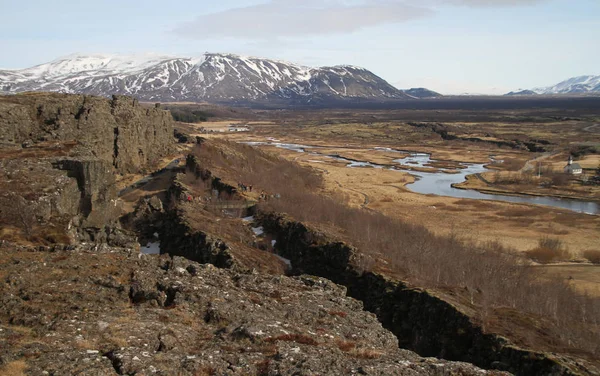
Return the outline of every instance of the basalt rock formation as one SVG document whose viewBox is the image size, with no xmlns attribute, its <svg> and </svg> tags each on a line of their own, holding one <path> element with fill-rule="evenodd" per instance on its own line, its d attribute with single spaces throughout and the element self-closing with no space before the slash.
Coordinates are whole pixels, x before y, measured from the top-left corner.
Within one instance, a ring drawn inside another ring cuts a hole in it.
<svg viewBox="0 0 600 376">
<path fill-rule="evenodd" d="M 421 357 L 410 351 L 397 348 L 397 339 L 381 326 L 374 315 L 363 311 L 361 303 L 346 296 L 344 288 L 325 279 L 311 276 L 288 277 L 238 273 L 207 264 L 203 265 L 178 257 L 142 255 L 132 249 L 114 248 L 63 250 L 37 250 L 5 243 L 0 243 L 0 369 L 0 374 L 57 375 L 336 375 L 502 375 L 498 372 L 484 371 L 469 364 Z"/>
<path fill-rule="evenodd" d="M 114 96 L 111 100 L 94 96 L 41 93 L 0 97 L 0 144 L 9 145 L 26 145 L 30 147 L 44 141 L 63 142 L 75 142 L 70 155 L 92 157 L 111 162 L 119 173 L 142 171 L 173 151 L 173 121 L 169 112 L 153 107 L 144 108 L 135 99 L 123 96 Z"/>
<path fill-rule="evenodd" d="M 238 198 L 234 187 L 213 176 L 211 172 L 200 167 L 196 158 L 190 155 L 187 159 L 187 173 L 212 188 L 212 195 L 208 197 L 197 197 L 183 181 L 186 174 L 176 174 L 167 192 L 167 207 L 158 220 L 146 224 L 147 228 L 158 231 L 159 236 L 161 252 L 176 256 L 181 256 L 191 260 L 203 263 L 209 263 L 222 268 L 227 268 L 241 272 L 248 272 L 255 270 L 269 274 L 283 274 L 285 267 L 284 263 L 273 254 L 260 250 L 253 244 L 255 240 L 250 229 L 244 226 L 233 234 L 216 234 L 220 231 L 210 230 L 208 222 L 218 226 L 226 222 L 228 218 L 219 218 L 212 212 L 208 211 L 211 207 L 219 211 L 228 206 L 240 206 L 240 210 L 244 211 L 245 200 L 237 200 L 220 202 L 219 197 L 224 196 Z M 148 212 L 143 205 L 139 205 L 140 210 Z M 152 218 L 147 215 L 140 218 Z M 160 226 L 155 225 L 160 221 Z M 192 201 L 187 200 L 192 197 Z"/>
<path fill-rule="evenodd" d="M 172 118 L 168 112 L 155 108 L 145 108 L 132 98 L 116 96 L 111 100 L 93 96 L 53 94 L 24 94 L 0 98 L 0 173 L 2 177 L 0 199 L 7 202 L 18 202 L 20 209 L 12 212 L 6 209 L 0 210 L 0 222 L 6 225 L 18 224 L 23 228 L 27 227 L 27 237 L 35 236 L 43 241 L 68 243 L 72 240 L 99 242 L 110 242 L 116 245 L 124 245 L 133 240 L 118 227 L 120 211 L 115 183 L 115 173 L 141 172 L 150 169 L 161 159 L 174 150 Z M 14 221 L 14 217 L 19 215 L 18 210 L 29 214 L 23 221 Z M 50 233 L 43 228 L 53 226 Z M 37 227 L 37 234 L 29 234 Z"/>
<path fill-rule="evenodd" d="M 532 152 L 546 152 L 550 143 L 549 141 L 538 139 L 532 140 L 522 139 L 514 139 L 509 141 L 475 137 L 468 137 L 460 135 L 460 131 L 454 127 L 441 123 L 419 122 L 409 122 L 408 125 L 417 128 L 429 130 L 433 133 L 438 134 L 442 139 L 447 141 L 455 140 L 491 144 L 500 147 L 508 147 L 514 149 L 526 150 Z"/>
<path fill-rule="evenodd" d="M 461 309 L 436 295 L 433 291 L 417 288 L 377 273 L 360 271 L 357 265 L 361 254 L 354 248 L 342 242 L 331 239 L 317 230 L 283 215 L 272 213 L 258 213 L 257 219 L 276 240 L 275 250 L 282 256 L 291 260 L 294 272 L 320 276 L 347 287 L 348 295 L 362 301 L 366 310 L 375 313 L 383 325 L 398 337 L 400 347 L 412 349 L 422 355 L 469 362 L 487 369 L 500 369 L 519 375 L 571 375 L 586 374 L 590 371 L 577 362 L 554 355 L 519 348 L 503 337 L 486 333 Z"/>
</svg>

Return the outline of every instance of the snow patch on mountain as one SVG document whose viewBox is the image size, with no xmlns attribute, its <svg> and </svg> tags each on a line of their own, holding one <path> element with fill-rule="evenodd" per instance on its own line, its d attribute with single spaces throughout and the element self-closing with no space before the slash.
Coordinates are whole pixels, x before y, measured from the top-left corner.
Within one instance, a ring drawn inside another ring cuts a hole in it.
<svg viewBox="0 0 600 376">
<path fill-rule="evenodd" d="M 347 65 L 317 68 L 312 68 L 282 61 L 229 54 L 207 53 L 197 58 L 154 55 L 125 56 L 117 55 L 72 55 L 30 68 L 19 70 L 0 70 L 0 91 L 6 94 L 28 91 L 52 91 L 109 96 L 115 94 L 133 95 L 142 100 L 155 101 L 197 101 L 244 102 L 281 100 L 307 103 L 312 101 L 368 98 L 385 100 L 412 98 L 364 68 Z"/>
<path fill-rule="evenodd" d="M 561 82 L 553 86 L 540 88 L 534 88 L 533 91 L 539 94 L 570 94 L 593 93 L 600 93 L 600 76 L 586 75 L 571 78 Z"/>
</svg>

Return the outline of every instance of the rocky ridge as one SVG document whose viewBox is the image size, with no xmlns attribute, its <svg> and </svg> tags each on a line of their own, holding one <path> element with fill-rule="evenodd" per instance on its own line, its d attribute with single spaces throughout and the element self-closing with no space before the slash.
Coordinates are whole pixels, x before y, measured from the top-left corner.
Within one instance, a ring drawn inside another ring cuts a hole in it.
<svg viewBox="0 0 600 376">
<path fill-rule="evenodd" d="M 259 213 L 257 219 L 276 240 L 275 251 L 282 256 L 288 258 L 293 266 L 293 273 L 306 273 L 327 278 L 346 287 L 349 295 L 363 302 L 365 309 L 376 314 L 382 324 L 396 335 L 402 348 L 409 348 L 423 355 L 470 362 L 483 368 L 504 370 L 519 375 L 565 375 L 596 374 L 594 367 L 563 356 L 520 348 L 501 336 L 484 332 L 480 325 L 475 322 L 457 305 L 444 298 L 438 297 L 435 292 L 418 288 L 378 273 L 361 271 L 358 267 L 361 253 L 352 246 L 331 238 L 314 228 L 277 213 Z"/>
<path fill-rule="evenodd" d="M 480 375 L 501 373 L 483 371 L 469 364 L 421 357 L 410 351 L 398 349 L 396 337 L 381 327 L 374 315 L 363 311 L 361 303 L 345 296 L 345 288 L 322 278 L 307 276 L 290 277 L 239 273 L 193 262 L 180 257 L 144 255 L 130 249 L 105 247 L 73 250 L 28 249 L 3 242 L 0 246 L 0 342 L 7 345 L 0 346 L 0 370 L 16 374 L 43 375 L 129 375 L 137 374 L 177 375 L 339 375 L 343 374 L 384 375 Z"/>
<path fill-rule="evenodd" d="M 432 291 L 417 288 L 378 273 L 366 272 L 360 269 L 362 254 L 350 245 L 332 238 L 311 227 L 283 215 L 260 212 L 254 215 L 256 223 L 262 225 L 275 246 L 274 252 L 290 261 L 292 274 L 309 274 L 327 278 L 348 288 L 349 295 L 363 302 L 367 310 L 376 314 L 381 323 L 398 337 L 400 347 L 413 350 L 424 356 L 434 356 L 446 359 L 468 361 L 485 368 L 502 370 L 521 375 L 572 375 L 593 373 L 593 369 L 575 360 L 558 355 L 521 348 L 502 336 L 486 333 L 460 305 L 449 301 L 447 296 L 441 297 Z M 205 262 L 209 262 L 234 270 L 248 270 L 253 267 L 259 267 L 257 263 L 240 257 L 240 253 L 219 237 L 209 236 L 204 232 L 185 227 L 180 231 L 173 231 L 173 223 L 180 227 L 189 222 L 187 211 L 170 212 L 175 218 L 164 222 L 166 226 L 158 230 L 161 235 L 161 249 L 164 240 L 167 247 L 163 251 Z M 208 181 L 219 182 L 219 188 L 225 191 L 233 189 L 212 176 L 211 172 L 201 168 L 194 157 L 188 157 L 188 174 L 200 174 Z M 185 197 L 191 193 L 181 182 L 182 176 L 174 181 L 174 197 L 186 206 Z M 262 251 L 264 260 L 270 253 Z"/>
<path fill-rule="evenodd" d="M 121 96 L 114 96 L 109 100 L 100 97 L 81 95 L 51 94 L 32 94 L 0 97 L 0 144 L 4 147 L 31 148 L 42 142 L 73 143 L 68 155 L 76 157 L 91 157 L 110 162 L 119 173 L 136 172 L 146 169 L 173 150 L 173 121 L 169 112 L 153 107 L 143 107 L 133 98 Z"/>
<path fill-rule="evenodd" d="M 16 210 L 5 204 L 0 211 L 1 222 L 5 225 L 19 224 L 28 233 L 26 237 L 45 242 L 68 242 L 72 240 L 102 242 L 124 245 L 129 241 L 118 225 L 120 210 L 116 188 L 115 173 L 126 173 L 146 171 L 174 150 L 173 122 L 168 112 L 155 108 L 143 108 L 135 99 L 116 96 L 111 99 L 79 95 L 51 94 L 26 94 L 0 98 L 0 145 L 2 149 L 0 157 L 0 200 L 19 204 Z M 13 220 L 20 215 L 21 221 Z"/>
</svg>

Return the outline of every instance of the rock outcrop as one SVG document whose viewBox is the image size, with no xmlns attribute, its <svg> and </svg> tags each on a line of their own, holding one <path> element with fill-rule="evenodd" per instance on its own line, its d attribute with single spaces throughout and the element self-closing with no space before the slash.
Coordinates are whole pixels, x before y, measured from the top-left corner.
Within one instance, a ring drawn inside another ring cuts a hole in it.
<svg viewBox="0 0 600 376">
<path fill-rule="evenodd" d="M 145 170 L 173 151 L 173 121 L 170 112 L 153 107 L 143 107 L 133 98 L 122 96 L 113 96 L 112 100 L 93 96 L 58 94 L 29 94 L 0 97 L 0 144 L 34 144 L 44 141 L 72 141 L 77 142 L 72 151 L 72 156 L 81 156 L 92 157 L 111 162 L 118 173 L 136 172 Z"/>
<path fill-rule="evenodd" d="M 0 184 L 0 201 L 16 201 L 30 214 L 26 221 L 17 224 L 30 230 L 51 224 L 55 229 L 51 234 L 39 230 L 36 239 L 51 242 L 68 242 L 73 240 L 99 242 L 109 242 L 115 245 L 125 245 L 132 241 L 131 236 L 120 230 L 118 224 L 120 212 L 114 173 L 129 173 L 146 171 L 174 150 L 173 122 L 169 112 L 154 108 L 145 108 L 132 98 L 116 96 L 111 100 L 93 96 L 31 93 L 0 98 L 0 174 L 4 180 Z M 0 210 L 0 223 L 10 226 L 15 214 Z"/>
<path fill-rule="evenodd" d="M 501 373 L 481 370 L 469 364 L 421 357 L 410 351 L 397 348 L 397 339 L 381 326 L 374 315 L 363 311 L 361 303 L 345 296 L 345 288 L 322 278 L 306 276 L 293 277 L 242 274 L 165 255 L 141 255 L 135 251 L 105 247 L 101 250 L 37 251 L 0 243 L 0 344 L 0 375 L 18 371 L 31 375 L 349 375 L 480 375 Z"/>
<path fill-rule="evenodd" d="M 294 273 L 305 273 L 323 277 L 347 287 L 349 295 L 363 302 L 366 310 L 375 313 L 383 325 L 398 337 L 400 347 L 412 349 L 422 355 L 469 362 L 487 369 L 500 369 L 519 375 L 567 375 L 588 374 L 589 370 L 577 362 L 551 354 L 522 349 L 513 345 L 503 337 L 486 333 L 465 313 L 456 306 L 441 298 L 431 291 L 413 287 L 380 274 L 371 272 L 364 272 L 358 269 L 360 254 L 356 249 L 342 242 L 331 239 L 316 230 L 283 215 L 272 213 L 259 213 L 257 219 L 276 240 L 275 251 L 291 261 Z"/>
<path fill-rule="evenodd" d="M 161 249 L 172 255 L 183 256 L 190 260 L 196 261 L 202 263 L 209 263 L 221 268 L 234 268 L 244 270 L 248 269 L 236 262 L 228 245 L 218 237 L 209 235 L 205 232 L 194 229 L 193 225 L 187 221 L 185 213 L 181 211 L 174 210 L 169 212 L 163 221 L 163 226 L 160 230 L 160 235 Z"/>
<path fill-rule="evenodd" d="M 193 174 L 198 179 L 212 188 L 212 196 L 208 197 L 209 201 L 201 201 L 202 197 L 196 197 L 191 190 L 184 182 L 186 174 L 177 174 L 167 192 L 168 210 L 164 211 L 158 220 L 146 225 L 148 229 L 155 228 L 159 235 L 161 253 L 167 253 L 173 256 L 181 256 L 191 260 L 203 263 L 209 263 L 221 268 L 228 268 L 241 272 L 248 272 L 255 270 L 269 274 L 284 274 L 285 264 L 275 255 L 257 248 L 255 236 L 246 225 L 240 225 L 239 219 L 226 218 L 222 215 L 223 209 L 232 206 L 239 206 L 236 210 L 243 212 L 248 204 L 245 200 L 219 201 L 221 194 L 230 197 L 236 194 L 236 189 L 215 177 L 207 170 L 200 169 L 193 157 L 188 157 L 188 174 Z M 222 227 L 236 226 L 236 230 L 231 233 L 218 230 Z M 141 218 L 152 219 L 152 214 L 141 205 L 139 210 L 149 214 Z M 188 202 L 188 197 L 193 197 L 192 201 Z M 160 221 L 160 226 L 155 225 Z"/>
</svg>

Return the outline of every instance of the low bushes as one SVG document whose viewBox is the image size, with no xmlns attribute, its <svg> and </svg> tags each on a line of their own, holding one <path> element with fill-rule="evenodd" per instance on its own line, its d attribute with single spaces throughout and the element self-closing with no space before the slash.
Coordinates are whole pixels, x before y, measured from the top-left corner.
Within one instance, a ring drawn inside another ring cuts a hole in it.
<svg viewBox="0 0 600 376">
<path fill-rule="evenodd" d="M 570 252 L 566 248 L 561 240 L 557 238 L 545 237 L 538 240 L 538 247 L 527 252 L 527 255 L 533 260 L 539 263 L 546 264 L 561 261 L 568 261 L 572 256 Z"/>
<path fill-rule="evenodd" d="M 583 252 L 583 256 L 592 263 L 595 264 L 600 264 L 600 250 L 587 250 Z"/>
<path fill-rule="evenodd" d="M 523 317 L 536 316 L 546 336 L 552 339 L 553 346 L 600 354 L 600 299 L 578 294 L 559 278 L 554 279 L 543 276 L 525 260 L 496 243 L 479 244 L 455 235 L 438 236 L 423 227 L 385 216 L 379 212 L 347 206 L 343 195 L 331 197 L 319 193 L 323 186 L 322 177 L 313 169 L 307 168 L 248 146 L 213 140 L 214 144 L 199 146 L 195 153 L 199 158 L 226 172 L 232 179 L 242 179 L 254 185 L 255 189 L 280 194 L 280 198 L 260 202 L 260 210 L 287 213 L 296 220 L 316 224 L 321 231 L 332 230 L 363 252 L 361 269 L 383 268 L 418 286 L 457 292 L 466 297 L 474 307 L 481 322 L 493 322 L 496 312 L 506 310 L 519 312 Z M 537 247 L 528 254 L 539 262 L 550 262 L 570 259 L 570 254 L 559 238 L 541 238 Z"/>
</svg>

